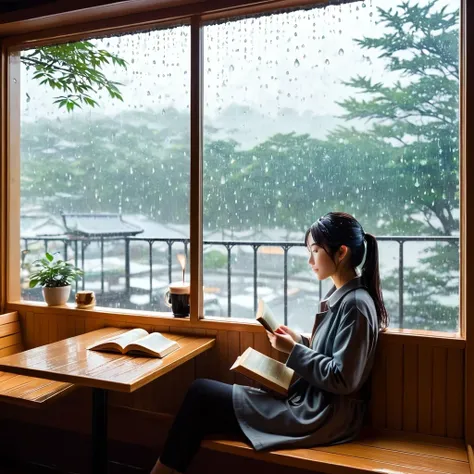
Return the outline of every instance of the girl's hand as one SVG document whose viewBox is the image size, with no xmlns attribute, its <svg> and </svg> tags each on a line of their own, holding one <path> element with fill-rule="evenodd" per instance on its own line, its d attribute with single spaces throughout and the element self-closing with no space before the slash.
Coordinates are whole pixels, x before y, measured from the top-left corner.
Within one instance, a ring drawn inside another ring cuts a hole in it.
<svg viewBox="0 0 474 474">
<path fill-rule="evenodd" d="M 301 343 L 302 339 L 301 335 L 295 332 L 286 326 L 281 324 L 277 330 L 278 333 L 283 334 L 287 334 L 291 336 L 293 340 L 297 343 Z"/>
<path fill-rule="evenodd" d="M 270 331 L 266 331 L 271 345 L 273 348 L 281 352 L 290 353 L 296 343 L 293 339 L 291 335 L 280 331 L 278 328 L 274 335 Z"/>
</svg>

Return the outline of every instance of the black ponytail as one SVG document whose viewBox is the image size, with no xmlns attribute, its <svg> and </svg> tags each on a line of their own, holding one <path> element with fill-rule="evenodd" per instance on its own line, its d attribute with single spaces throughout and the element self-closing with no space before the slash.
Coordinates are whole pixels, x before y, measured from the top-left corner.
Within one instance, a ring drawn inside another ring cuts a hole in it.
<svg viewBox="0 0 474 474">
<path fill-rule="evenodd" d="M 365 238 L 367 246 L 365 261 L 362 270 L 362 280 L 373 300 L 376 307 L 379 322 L 379 326 L 383 331 L 388 327 L 389 321 L 389 317 L 383 301 L 380 278 L 379 267 L 378 244 L 376 238 L 371 234 L 365 232 Z"/>
<path fill-rule="evenodd" d="M 365 255 L 365 260 L 362 269 L 362 282 L 374 301 L 380 330 L 385 330 L 389 323 L 389 317 L 383 301 L 380 279 L 379 266 L 378 246 L 376 238 L 371 234 L 365 233 L 357 220 L 349 214 L 341 212 L 330 212 L 316 221 L 307 231 L 305 237 L 305 243 L 307 244 L 310 233 L 313 241 L 324 249 L 330 257 L 334 258 L 335 253 L 343 244 L 351 249 L 351 264 L 354 269 L 361 265 Z M 364 240 L 367 244 L 365 249 Z"/>
</svg>

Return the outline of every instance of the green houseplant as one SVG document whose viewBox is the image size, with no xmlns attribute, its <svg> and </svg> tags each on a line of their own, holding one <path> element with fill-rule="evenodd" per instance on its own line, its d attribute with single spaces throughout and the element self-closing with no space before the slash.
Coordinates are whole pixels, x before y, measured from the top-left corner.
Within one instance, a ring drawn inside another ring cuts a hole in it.
<svg viewBox="0 0 474 474">
<path fill-rule="evenodd" d="M 50 253 L 46 252 L 44 257 L 33 262 L 32 265 L 32 272 L 29 277 L 29 287 L 33 288 L 41 285 L 45 301 L 48 305 L 52 306 L 65 304 L 69 297 L 71 289 L 71 283 L 82 277 L 84 273 L 82 270 Z"/>
</svg>

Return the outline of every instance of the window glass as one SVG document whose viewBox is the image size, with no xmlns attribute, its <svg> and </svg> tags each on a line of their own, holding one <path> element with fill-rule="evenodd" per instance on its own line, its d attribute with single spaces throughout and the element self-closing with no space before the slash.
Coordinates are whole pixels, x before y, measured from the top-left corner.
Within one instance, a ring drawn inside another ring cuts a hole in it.
<svg viewBox="0 0 474 474">
<path fill-rule="evenodd" d="M 330 282 L 318 283 L 307 265 L 308 254 L 303 244 L 305 230 L 322 215 L 332 210 L 352 213 L 366 229 L 379 238 L 380 262 L 384 294 L 393 327 L 447 331 L 459 330 L 459 141 L 458 137 L 459 119 L 459 0 L 412 1 L 374 0 L 237 20 L 205 26 L 204 38 L 204 114 L 204 273 L 205 293 L 212 296 L 224 315 L 254 318 L 258 297 L 266 300 L 280 321 L 299 331 L 311 331 L 317 301 L 328 289 Z"/>
<path fill-rule="evenodd" d="M 173 28 L 22 51 L 21 158 L 21 197 L 22 297 L 29 300 L 42 300 L 41 288 L 28 289 L 28 277 L 32 262 L 41 257 L 45 250 L 67 258 L 85 271 L 84 279 L 74 286 L 70 301 L 74 301 L 74 291 L 78 289 L 94 290 L 98 305 L 160 311 L 170 310 L 164 303 L 164 293 L 170 280 L 179 280 L 183 277 L 176 254 L 186 254 L 189 240 L 189 208 L 190 130 L 189 117 L 190 74 L 189 70 L 190 34 L 188 25 Z"/>
</svg>

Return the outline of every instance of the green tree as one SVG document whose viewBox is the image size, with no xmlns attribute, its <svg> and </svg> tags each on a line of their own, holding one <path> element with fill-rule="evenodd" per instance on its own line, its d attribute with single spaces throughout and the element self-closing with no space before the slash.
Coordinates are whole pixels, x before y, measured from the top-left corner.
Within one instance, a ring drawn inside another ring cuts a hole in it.
<svg viewBox="0 0 474 474">
<path fill-rule="evenodd" d="M 71 212 L 121 212 L 125 214 L 144 214 L 161 222 L 182 223 L 189 222 L 189 126 L 186 113 L 181 114 L 172 108 L 159 113 L 145 112 L 122 112 L 119 120 L 111 120 L 107 117 L 98 118 L 92 124 L 81 116 L 60 121 L 46 120 L 24 124 L 21 137 L 22 147 L 22 192 L 21 198 L 25 208 L 33 202 L 54 215 L 58 215 L 60 210 Z M 153 126 L 159 121 L 160 129 Z"/>
<path fill-rule="evenodd" d="M 84 104 L 94 107 L 99 104 L 94 96 L 101 90 L 107 91 L 111 98 L 123 100 L 119 89 L 120 83 L 111 80 L 100 70 L 109 63 L 126 69 L 126 61 L 114 54 L 102 49 L 98 49 L 94 44 L 88 41 L 82 41 L 73 43 L 42 47 L 22 52 L 21 61 L 27 69 L 34 68 L 33 78 L 43 85 L 48 86 L 59 93 L 54 102 L 70 111 Z"/>
<path fill-rule="evenodd" d="M 401 78 L 390 85 L 364 77 L 355 77 L 345 83 L 367 99 L 350 98 L 341 102 L 346 119 L 364 119 L 373 124 L 367 132 L 342 126 L 329 137 L 349 146 L 362 142 L 383 152 L 385 165 L 392 172 L 377 174 L 373 186 L 374 195 L 380 198 L 380 207 L 391 214 L 383 217 L 385 230 L 392 233 L 435 235 L 452 236 L 457 234 L 460 225 L 456 213 L 459 207 L 459 119 L 458 115 L 459 68 L 458 63 L 459 11 L 449 12 L 446 7 L 439 7 L 436 0 L 423 5 L 404 2 L 394 9 L 378 9 L 380 22 L 385 25 L 385 32 L 380 38 L 366 37 L 355 40 L 362 49 L 379 51 L 379 58 L 386 59 L 386 70 L 397 75 Z M 442 302 L 456 293 L 459 264 L 458 242 L 439 244 L 426 250 L 426 255 L 416 268 L 409 267 L 405 273 L 405 283 L 408 293 L 405 315 L 406 326 L 431 329 L 453 330 L 457 329 L 458 309 Z M 397 286 L 397 276 L 387 280 L 388 288 L 395 290 Z"/>
</svg>

